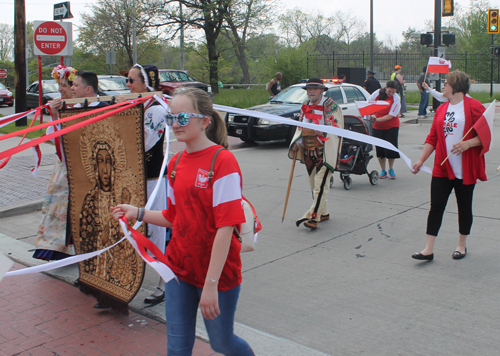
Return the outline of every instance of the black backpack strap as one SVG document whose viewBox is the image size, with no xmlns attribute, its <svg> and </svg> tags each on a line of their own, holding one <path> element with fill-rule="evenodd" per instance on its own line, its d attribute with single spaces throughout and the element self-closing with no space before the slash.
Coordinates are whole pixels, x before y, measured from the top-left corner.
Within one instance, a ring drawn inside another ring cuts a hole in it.
<svg viewBox="0 0 500 356">
<path fill-rule="evenodd" d="M 178 155 L 177 159 L 174 165 L 173 171 L 171 173 L 171 177 L 173 181 L 174 182 L 175 182 L 176 168 L 180 160 L 181 156 L 183 152 L 184 151 L 180 151 Z"/>
<path fill-rule="evenodd" d="M 214 167 L 216 159 L 220 151 L 225 149 L 224 147 L 220 147 L 215 153 L 212 160 L 210 170 L 208 176 L 210 181 L 212 181 L 213 176 L 214 172 Z"/>
</svg>

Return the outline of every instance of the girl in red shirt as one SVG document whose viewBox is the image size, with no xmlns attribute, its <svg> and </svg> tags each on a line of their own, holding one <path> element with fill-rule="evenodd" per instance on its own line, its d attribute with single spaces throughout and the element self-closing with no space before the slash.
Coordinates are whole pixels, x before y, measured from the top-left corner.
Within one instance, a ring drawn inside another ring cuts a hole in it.
<svg viewBox="0 0 500 356">
<path fill-rule="evenodd" d="M 398 138 L 400 122 L 398 114 L 401 108 L 401 102 L 400 98 L 396 92 L 396 86 L 394 81 L 388 81 L 384 89 L 379 89 L 371 94 L 369 101 L 383 100 L 391 104 L 370 116 L 373 121 L 373 136 L 387 141 L 394 145 L 397 149 L 398 145 Z M 390 179 L 395 179 L 396 175 L 393 168 L 395 159 L 400 158 L 399 153 L 391 150 L 380 147 L 376 147 L 376 152 L 381 168 L 380 178 L 385 179 L 389 173 Z M 387 162 L 390 170 L 386 171 L 386 163 Z"/>
<path fill-rule="evenodd" d="M 167 115 L 167 122 L 173 130 L 177 140 L 186 143 L 186 149 L 173 157 L 168 166 L 169 176 L 168 195 L 168 209 L 163 211 L 150 211 L 128 205 L 119 205 L 111 210 L 116 220 L 125 215 L 128 220 L 137 219 L 149 223 L 173 228 L 173 234 L 166 252 L 169 266 L 178 278 L 165 283 L 165 301 L 167 332 L 167 356 L 180 355 L 191 355 L 194 344 L 196 316 L 199 305 L 213 350 L 224 355 L 253 356 L 253 352 L 248 343 L 233 333 L 234 319 L 241 281 L 240 243 L 233 235 L 234 226 L 245 222 L 242 200 L 242 182 L 240 169 L 234 156 L 227 150 L 220 151 L 215 162 L 213 178 L 209 178 L 210 167 L 215 153 L 221 146 L 227 148 L 227 135 L 224 122 L 217 111 L 213 110 L 211 98 L 204 91 L 188 87 L 174 96 L 170 103 L 171 114 Z M 180 153 L 180 158 L 175 169 L 175 179 L 170 176 Z"/>
</svg>

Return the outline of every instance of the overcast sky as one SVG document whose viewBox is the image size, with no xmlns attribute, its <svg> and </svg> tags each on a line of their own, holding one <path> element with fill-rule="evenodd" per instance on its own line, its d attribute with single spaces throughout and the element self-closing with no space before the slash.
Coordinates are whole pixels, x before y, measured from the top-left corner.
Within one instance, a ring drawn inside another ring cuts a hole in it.
<svg viewBox="0 0 500 356">
<path fill-rule="evenodd" d="M 420 30 L 424 28 L 425 21 L 430 20 L 433 24 L 434 14 L 434 6 L 435 0 L 399 0 L 391 7 L 386 0 L 374 0 L 374 31 L 379 39 L 384 40 L 389 36 L 395 39 L 398 43 L 402 41 L 402 32 L 411 27 Z M 304 6 L 305 0 L 282 0 L 285 8 L 290 9 L 297 7 L 307 13 L 317 9 L 326 16 L 332 16 L 336 11 L 351 12 L 366 23 L 366 31 L 369 32 L 370 14 L 370 0 L 317 0 L 314 9 Z M 26 18 L 28 22 L 36 20 L 49 21 L 53 20 L 53 5 L 64 1 L 26 0 Z M 14 24 L 14 0 L 0 0 L 2 10 L 0 14 L 0 23 Z M 74 17 L 71 21 L 74 27 L 80 25 L 80 14 L 89 10 L 87 4 L 96 2 L 92 0 L 86 1 L 71 1 L 71 11 Z M 468 0 L 454 1 L 465 6 L 469 4 Z M 499 5 L 494 3 L 500 0 L 491 1 L 493 7 Z M 444 26 L 447 20 L 443 19 Z"/>
</svg>

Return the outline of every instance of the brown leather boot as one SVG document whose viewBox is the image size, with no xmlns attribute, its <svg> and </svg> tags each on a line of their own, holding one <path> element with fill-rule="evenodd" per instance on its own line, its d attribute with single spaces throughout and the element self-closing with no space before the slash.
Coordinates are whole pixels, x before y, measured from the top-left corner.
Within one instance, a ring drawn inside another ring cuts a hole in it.
<svg viewBox="0 0 500 356">
<path fill-rule="evenodd" d="M 311 229 L 317 229 L 317 222 L 313 220 L 308 220 L 308 221 L 304 223 L 304 227 L 305 226 Z"/>
<path fill-rule="evenodd" d="M 330 219 L 330 218 L 329 214 L 325 215 L 321 215 L 319 223 L 320 222 L 322 222 Z"/>
</svg>

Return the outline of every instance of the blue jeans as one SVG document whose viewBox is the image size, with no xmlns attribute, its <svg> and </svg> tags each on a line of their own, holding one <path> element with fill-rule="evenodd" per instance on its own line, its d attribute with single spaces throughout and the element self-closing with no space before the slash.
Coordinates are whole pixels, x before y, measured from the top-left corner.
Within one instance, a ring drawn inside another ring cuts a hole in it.
<svg viewBox="0 0 500 356">
<path fill-rule="evenodd" d="M 198 288 L 179 279 L 178 282 L 174 279 L 165 284 L 165 303 L 167 334 L 167 356 L 191 356 L 195 340 L 196 318 L 199 303 L 201 296 L 202 288 Z M 240 285 L 230 290 L 218 293 L 218 298 L 220 313 L 214 320 L 210 320 L 204 319 L 205 325 L 209 338 L 212 349 L 217 352 L 227 356 L 255 356 L 248 343 L 234 334 L 234 318 L 240 290 Z"/>
<path fill-rule="evenodd" d="M 429 94 L 428 92 L 424 90 L 424 91 L 420 93 L 421 99 L 420 98 L 419 110 L 418 115 L 423 116 L 424 116 L 427 114 L 427 110 L 429 99 Z"/>
</svg>

